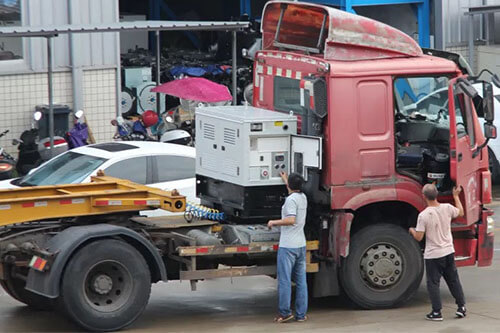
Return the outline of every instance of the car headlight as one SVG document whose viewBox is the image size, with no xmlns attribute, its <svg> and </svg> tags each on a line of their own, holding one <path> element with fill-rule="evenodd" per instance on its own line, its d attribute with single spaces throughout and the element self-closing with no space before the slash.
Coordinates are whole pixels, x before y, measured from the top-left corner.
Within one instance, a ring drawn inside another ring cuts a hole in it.
<svg viewBox="0 0 500 333">
<path fill-rule="evenodd" d="M 487 217 L 487 233 L 493 233 L 495 228 L 495 222 L 493 218 L 491 217 Z"/>
</svg>

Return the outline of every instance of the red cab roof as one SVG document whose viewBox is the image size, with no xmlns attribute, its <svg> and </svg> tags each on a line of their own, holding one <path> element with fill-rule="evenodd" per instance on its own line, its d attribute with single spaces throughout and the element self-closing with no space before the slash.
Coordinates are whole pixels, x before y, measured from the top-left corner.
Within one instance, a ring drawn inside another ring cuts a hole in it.
<svg viewBox="0 0 500 333">
<path fill-rule="evenodd" d="M 267 3 L 264 9 L 262 26 L 263 42 L 263 50 L 270 50 L 286 49 L 321 54 L 325 60 L 335 60 L 350 61 L 359 60 L 422 56 L 422 51 L 417 42 L 406 34 L 390 26 L 368 18 L 341 11 L 327 6 L 287 1 L 273 1 Z"/>
</svg>

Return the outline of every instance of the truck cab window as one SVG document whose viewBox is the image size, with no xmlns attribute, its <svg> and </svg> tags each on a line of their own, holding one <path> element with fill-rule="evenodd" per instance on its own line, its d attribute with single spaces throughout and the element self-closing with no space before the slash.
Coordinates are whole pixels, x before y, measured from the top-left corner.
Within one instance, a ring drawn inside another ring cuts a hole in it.
<svg viewBox="0 0 500 333">
<path fill-rule="evenodd" d="M 455 94 L 454 101 L 455 105 L 456 121 L 457 134 L 459 138 L 468 135 L 469 135 L 470 143 L 471 147 L 475 146 L 475 134 L 473 128 L 472 119 L 471 115 L 472 109 L 471 100 L 462 93 L 459 94 Z"/>
<path fill-rule="evenodd" d="M 399 173 L 409 176 L 423 184 L 429 182 L 436 182 L 441 192 L 451 189 L 451 182 L 449 178 L 449 137 L 450 133 L 448 93 L 449 78 L 445 76 L 430 76 L 428 77 L 399 77 L 394 80 L 395 117 L 396 155 L 396 167 Z M 461 131 L 466 131 L 465 125 Z"/>
<path fill-rule="evenodd" d="M 303 109 L 300 103 L 300 80 L 289 78 L 277 76 L 274 79 L 274 109 L 278 111 L 282 111 L 286 112 L 293 111 L 294 113 L 303 114 Z"/>
</svg>

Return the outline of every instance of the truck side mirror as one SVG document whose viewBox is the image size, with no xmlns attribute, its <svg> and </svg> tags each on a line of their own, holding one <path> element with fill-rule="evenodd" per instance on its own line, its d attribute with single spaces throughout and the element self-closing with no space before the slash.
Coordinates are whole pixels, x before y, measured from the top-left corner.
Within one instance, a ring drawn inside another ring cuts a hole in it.
<svg viewBox="0 0 500 333">
<path fill-rule="evenodd" d="M 497 136 L 497 130 L 495 125 L 486 122 L 485 124 L 484 122 L 484 129 L 485 137 L 488 139 L 495 139 Z"/>
<path fill-rule="evenodd" d="M 494 101 L 493 88 L 491 83 L 487 82 L 483 82 L 483 108 L 484 118 L 486 122 L 491 123 L 493 122 L 495 116 L 494 111 L 495 113 L 494 106 Z"/>
<path fill-rule="evenodd" d="M 324 118 L 327 114 L 327 98 L 326 83 L 324 79 L 319 77 L 311 76 L 307 76 L 302 79 L 300 83 L 301 93 L 301 106 L 313 112 L 316 116 L 320 118 Z"/>
</svg>

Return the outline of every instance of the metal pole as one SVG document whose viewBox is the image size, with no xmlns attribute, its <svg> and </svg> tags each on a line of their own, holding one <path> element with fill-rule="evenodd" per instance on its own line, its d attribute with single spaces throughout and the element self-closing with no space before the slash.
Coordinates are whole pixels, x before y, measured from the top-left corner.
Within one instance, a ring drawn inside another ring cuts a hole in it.
<svg viewBox="0 0 500 333">
<path fill-rule="evenodd" d="M 474 32 L 473 23 L 474 25 L 473 15 L 469 14 L 469 19 L 468 21 L 469 25 L 468 30 L 469 28 L 469 38 L 468 42 L 469 54 L 469 64 L 471 68 L 473 73 L 475 72 L 474 57 L 475 57 L 474 52 Z"/>
<path fill-rule="evenodd" d="M 156 86 L 160 86 L 160 74 L 161 76 L 160 69 L 161 61 L 160 40 L 160 31 L 158 30 L 154 33 L 156 33 Z M 161 111 L 160 94 L 158 91 L 156 94 L 157 113 L 159 120 L 161 116 Z M 158 139 L 159 142 L 160 140 L 160 133 L 157 133 Z"/>
<path fill-rule="evenodd" d="M 46 36 L 47 44 L 47 50 L 48 72 L 48 92 L 49 114 L 49 126 L 50 148 L 50 153 L 49 155 L 52 159 L 54 152 L 54 121 L 53 98 L 53 78 L 52 55 L 52 36 Z"/>
<path fill-rule="evenodd" d="M 233 101 L 233 105 L 237 105 L 237 32 L 233 30 L 232 35 L 233 35 L 232 42 L 232 85 Z"/>
</svg>

